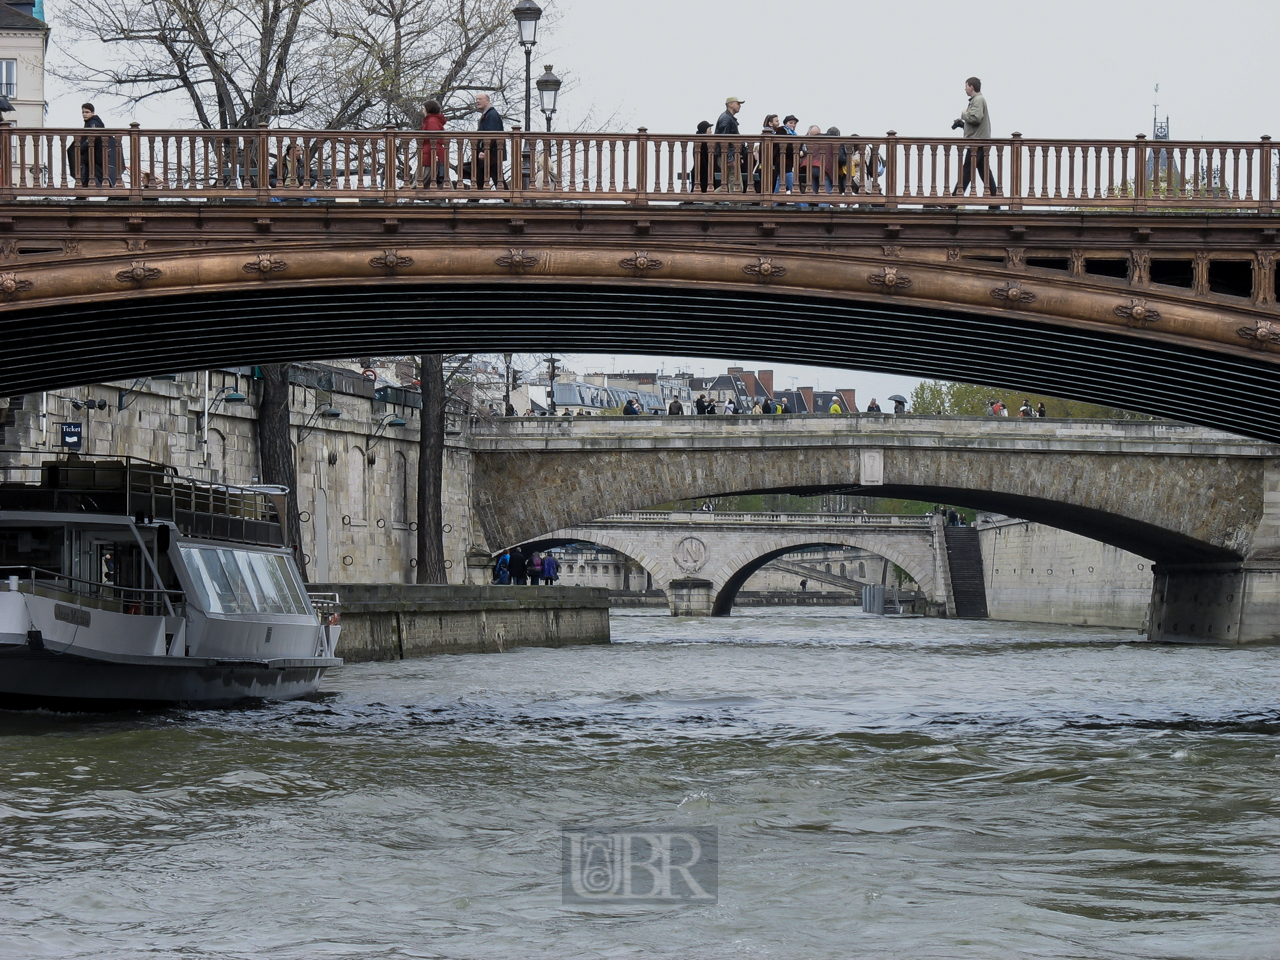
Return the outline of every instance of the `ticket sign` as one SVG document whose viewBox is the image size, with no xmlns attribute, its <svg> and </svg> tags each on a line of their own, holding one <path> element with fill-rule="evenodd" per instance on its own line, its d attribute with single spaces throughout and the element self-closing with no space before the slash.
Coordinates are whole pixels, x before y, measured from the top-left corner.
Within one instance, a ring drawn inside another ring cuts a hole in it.
<svg viewBox="0 0 1280 960">
<path fill-rule="evenodd" d="M 69 450 L 77 452 L 81 450 L 82 444 L 83 424 L 79 423 L 60 423 L 61 445 Z"/>
</svg>

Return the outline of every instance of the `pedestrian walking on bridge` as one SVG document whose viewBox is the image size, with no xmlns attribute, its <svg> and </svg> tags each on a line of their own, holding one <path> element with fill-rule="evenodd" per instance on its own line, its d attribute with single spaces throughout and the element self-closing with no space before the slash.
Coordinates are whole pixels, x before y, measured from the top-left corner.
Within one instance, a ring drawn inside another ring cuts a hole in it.
<svg viewBox="0 0 1280 960">
<path fill-rule="evenodd" d="M 743 187 L 743 146 L 739 143 L 731 143 L 724 146 L 717 144 L 716 155 L 721 162 L 723 171 L 721 182 L 714 192 L 742 193 Z M 725 106 L 725 110 L 719 118 L 715 130 L 716 135 L 738 136 L 740 132 L 736 116 L 743 106 L 743 101 L 737 97 L 727 97 Z"/>
<path fill-rule="evenodd" d="M 966 80 L 965 91 L 969 98 L 969 103 L 963 114 L 953 122 L 952 129 L 964 128 L 964 139 L 987 140 L 991 138 L 991 126 L 989 113 L 985 99 L 981 93 L 981 80 L 975 76 Z M 965 193 L 976 176 L 981 178 L 987 195 L 996 197 L 1000 192 L 1000 188 L 990 171 L 986 146 L 965 149 L 962 165 L 962 180 L 953 193 L 959 196 Z"/>
</svg>

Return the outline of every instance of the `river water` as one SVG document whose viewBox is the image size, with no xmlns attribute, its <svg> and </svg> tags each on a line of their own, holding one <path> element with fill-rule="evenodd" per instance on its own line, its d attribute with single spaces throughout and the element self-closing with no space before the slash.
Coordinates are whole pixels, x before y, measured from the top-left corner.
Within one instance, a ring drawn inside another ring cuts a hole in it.
<svg viewBox="0 0 1280 960">
<path fill-rule="evenodd" d="M 316 700 L 230 711 L 104 716 L 0 713 L 0 956 L 121 958 L 624 957 L 737 958 L 1280 957 L 1280 650 L 1149 646 L 1127 631 L 862 617 L 855 609 L 742 609 L 730 620 L 677 620 L 647 610 L 615 614 L 613 646 L 349 666 L 330 675 Z M 605 826 L 719 829 L 719 900 L 713 903 L 567 905 L 561 902 L 561 828 Z"/>
</svg>

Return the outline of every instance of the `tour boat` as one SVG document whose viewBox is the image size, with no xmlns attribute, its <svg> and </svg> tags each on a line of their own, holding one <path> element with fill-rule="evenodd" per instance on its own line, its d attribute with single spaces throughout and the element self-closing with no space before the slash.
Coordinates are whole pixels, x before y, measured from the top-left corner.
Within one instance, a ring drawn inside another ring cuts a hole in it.
<svg viewBox="0 0 1280 960">
<path fill-rule="evenodd" d="M 326 670 L 342 663 L 334 654 L 339 632 L 337 596 L 308 596 L 281 523 L 287 490 L 276 487 L 240 487 L 182 478 L 170 467 L 135 459 L 101 459 L 71 455 L 29 466 L 0 467 L 0 567 L 0 707 L 94 709 L 142 705 L 224 706 L 251 699 L 294 699 L 315 693 Z"/>
</svg>

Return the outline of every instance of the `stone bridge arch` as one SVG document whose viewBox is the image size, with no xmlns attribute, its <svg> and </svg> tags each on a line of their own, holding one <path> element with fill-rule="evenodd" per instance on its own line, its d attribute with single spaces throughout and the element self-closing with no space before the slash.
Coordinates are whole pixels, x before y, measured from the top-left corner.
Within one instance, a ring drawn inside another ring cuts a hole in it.
<svg viewBox="0 0 1280 960">
<path fill-rule="evenodd" d="M 918 582 L 929 599 L 947 603 L 947 579 L 942 575 L 938 547 L 941 526 L 930 524 L 860 530 L 853 524 L 836 528 L 779 529 L 778 525 L 695 523 L 610 524 L 608 520 L 556 532 L 521 544 L 537 551 L 564 544 L 588 542 L 607 547 L 639 562 L 667 594 L 672 613 L 692 615 L 729 615 L 738 592 L 751 575 L 771 559 L 812 546 L 839 546 L 865 549 L 898 564 Z"/>
<path fill-rule="evenodd" d="M 656 554 L 650 545 L 646 545 L 637 539 L 618 532 L 585 528 L 577 531 L 562 531 L 519 544 L 522 548 L 539 552 L 573 544 L 587 543 L 610 549 L 640 565 L 656 584 L 666 585 L 675 575 L 676 567 Z"/>
<path fill-rule="evenodd" d="M 937 535 L 931 527 L 909 533 L 895 534 L 878 533 L 860 534 L 842 531 L 822 532 L 810 531 L 770 537 L 753 547 L 743 545 L 726 559 L 717 573 L 723 580 L 713 580 L 713 597 L 710 610 L 711 616 L 727 616 L 731 613 L 737 594 L 753 574 L 772 560 L 806 548 L 828 546 L 860 548 L 890 560 L 911 575 L 930 601 L 946 603 L 946 580 L 939 576 L 940 572 Z"/>
<path fill-rule="evenodd" d="M 1161 563 L 1237 562 L 1250 555 L 1259 537 L 1280 539 L 1280 517 L 1270 517 L 1264 506 L 1264 489 L 1280 475 L 1280 448 L 1172 424 L 1137 421 L 1082 423 L 1044 421 L 1012 422 L 1003 418 L 836 418 L 823 417 L 687 418 L 678 420 L 587 418 L 502 422 L 473 438 L 476 511 L 489 544 L 520 543 L 535 535 L 649 507 L 659 494 L 670 501 L 760 493 L 849 493 L 947 503 L 1022 518 L 1088 537 Z M 516 498 L 495 493 L 532 483 L 547 496 Z"/>
</svg>

